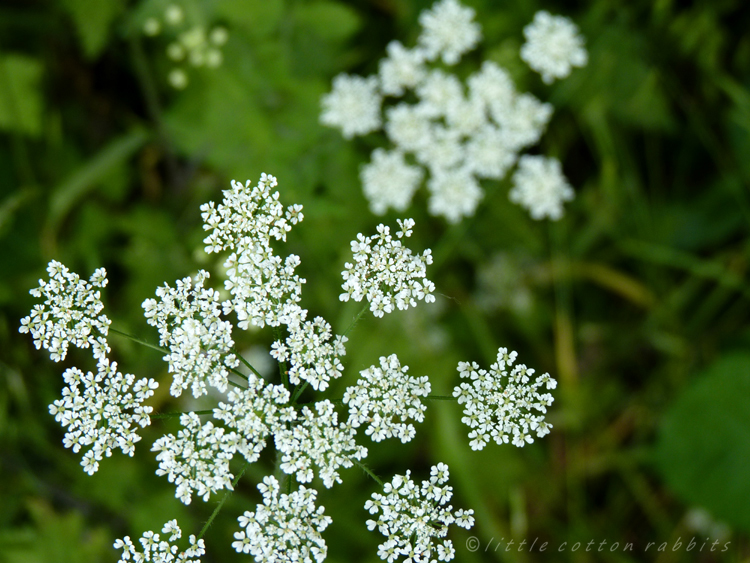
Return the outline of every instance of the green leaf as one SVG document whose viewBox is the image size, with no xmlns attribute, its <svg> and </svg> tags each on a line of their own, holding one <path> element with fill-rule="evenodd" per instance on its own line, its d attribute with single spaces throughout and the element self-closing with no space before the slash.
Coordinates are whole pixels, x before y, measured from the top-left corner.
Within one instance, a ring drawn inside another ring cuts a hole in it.
<svg viewBox="0 0 750 563">
<path fill-rule="evenodd" d="M 99 55 L 104 48 L 108 40 L 112 23 L 123 10 L 123 0 L 62 0 L 62 6 L 72 18 L 84 53 L 87 58 L 92 59 Z"/>
<path fill-rule="evenodd" d="M 39 85 L 43 70 L 43 66 L 37 59 L 23 55 L 11 54 L 4 55 L 0 54 L 0 129 L 8 130 L 33 136 L 37 136 L 41 133 L 42 115 L 42 98 Z"/>
<path fill-rule="evenodd" d="M 713 364 L 676 400 L 663 419 L 655 455 L 655 461 L 668 486 L 687 504 L 703 507 L 716 518 L 745 531 L 750 531 L 750 505 L 742 500 L 750 498 L 750 482 L 747 478 L 747 461 L 750 457 L 750 353 L 735 353 L 721 358 Z"/>
<path fill-rule="evenodd" d="M 114 140 L 62 183 L 54 188 L 50 200 L 50 210 L 49 219 L 51 226 L 55 228 L 77 201 L 88 191 L 92 189 L 108 177 L 112 170 L 119 166 L 133 155 L 149 138 L 149 133 L 145 130 L 137 128 L 132 131 Z"/>
<path fill-rule="evenodd" d="M 348 6 L 338 2 L 323 0 L 306 4 L 301 4 L 295 9 L 294 16 L 298 24 L 314 32 L 320 37 L 335 41 L 341 41 L 345 40 L 358 31 L 361 26 L 361 21 L 357 12 Z"/>
<path fill-rule="evenodd" d="M 214 12 L 216 16 L 225 18 L 231 22 L 233 28 L 239 26 L 250 32 L 257 37 L 265 37 L 275 33 L 284 13 L 284 0 L 216 0 L 213 6 Z"/>
</svg>

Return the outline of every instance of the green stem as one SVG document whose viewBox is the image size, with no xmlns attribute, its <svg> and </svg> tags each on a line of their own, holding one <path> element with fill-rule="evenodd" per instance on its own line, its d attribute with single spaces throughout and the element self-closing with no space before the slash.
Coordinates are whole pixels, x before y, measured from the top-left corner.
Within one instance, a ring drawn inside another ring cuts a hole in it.
<svg viewBox="0 0 750 563">
<path fill-rule="evenodd" d="M 232 493 L 234 491 L 230 490 L 225 495 L 214 510 L 205 524 L 199 533 L 196 539 L 201 539 L 223 506 L 223 505 Z M 235 487 L 242 476 L 250 465 L 250 462 L 246 462 L 242 469 L 232 482 L 232 490 Z"/>
<path fill-rule="evenodd" d="M 238 359 L 259 378 L 263 379 L 262 375 L 244 358 L 241 354 L 237 353 L 236 349 L 233 349 L 233 352 Z M 240 373 L 235 371 L 237 370 L 231 370 L 234 372 L 238 373 Z"/>
<path fill-rule="evenodd" d="M 170 350 L 157 346 L 114 328 L 110 327 L 109 331 L 120 335 L 140 344 L 163 353 L 168 353 Z"/>
<path fill-rule="evenodd" d="M 361 310 L 353 320 L 349 327 L 345 331 L 342 336 L 347 337 L 348 335 L 360 319 L 364 313 L 368 310 L 369 306 L 369 302 L 365 302 Z"/>
<path fill-rule="evenodd" d="M 358 460 L 350 458 L 353 463 L 359 467 L 366 473 L 382 487 L 384 486 L 384 482 L 376 475 L 363 463 Z"/>
</svg>

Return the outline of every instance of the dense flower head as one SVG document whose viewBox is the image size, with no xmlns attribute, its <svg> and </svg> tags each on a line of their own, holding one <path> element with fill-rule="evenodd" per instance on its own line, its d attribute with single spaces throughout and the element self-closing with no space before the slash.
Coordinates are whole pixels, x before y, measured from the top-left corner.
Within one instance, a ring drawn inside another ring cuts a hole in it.
<svg viewBox="0 0 750 563">
<path fill-rule="evenodd" d="M 438 57 L 442 58 L 443 62 L 449 65 L 456 64 L 464 53 L 474 48 L 481 38 L 481 30 L 479 25 L 473 21 L 475 13 L 473 9 L 463 6 L 456 0 L 441 0 L 434 4 L 432 8 L 420 14 L 419 21 L 423 28 L 419 38 L 419 43 L 425 53 L 425 58 L 431 61 Z"/>
<path fill-rule="evenodd" d="M 341 128 L 343 136 L 348 139 L 356 135 L 366 134 L 379 128 L 381 124 L 380 110 L 381 98 L 378 89 L 378 82 L 376 77 L 365 78 L 341 74 L 334 79 L 332 92 L 322 98 L 323 112 L 320 117 L 321 124 Z"/>
<path fill-rule="evenodd" d="M 377 227 L 378 234 L 367 238 L 360 233 L 351 244 L 354 262 L 345 264 L 346 269 L 342 272 L 344 293 L 339 296 L 341 301 L 353 300 L 359 302 L 366 298 L 370 305 L 370 309 L 376 317 L 381 317 L 397 308 L 401 310 L 416 306 L 416 301 L 434 302 L 434 284 L 426 278 L 426 266 L 432 263 L 431 249 L 427 249 L 421 254 L 412 254 L 411 250 L 403 246 L 400 239 L 411 236 L 414 223 L 413 219 L 398 220 L 400 228 L 395 239 L 391 236 L 389 227 L 381 224 Z"/>
<path fill-rule="evenodd" d="M 321 534 L 333 520 L 324 514 L 324 506 L 315 507 L 317 491 L 302 486 L 290 494 L 280 493 L 280 485 L 273 476 L 268 476 L 257 486 L 263 497 L 263 504 L 259 504 L 254 512 L 246 511 L 238 519 L 241 531 L 234 534 L 235 540 L 232 545 L 237 552 L 252 555 L 258 563 L 282 561 L 293 561 L 302 563 L 323 562 L 327 555 L 327 547 Z"/>
<path fill-rule="evenodd" d="M 291 365 L 288 374 L 290 383 L 297 385 L 303 380 L 310 384 L 313 389 L 323 391 L 327 388 L 331 379 L 336 379 L 342 375 L 343 367 L 339 358 L 346 354 L 345 345 L 347 338 L 339 335 L 333 337 L 331 326 L 321 317 L 317 317 L 312 321 L 305 321 L 307 310 L 299 308 L 299 314 L 295 317 L 296 321 L 288 325 L 289 334 L 285 341 L 276 341 L 272 346 L 272 355 L 277 361 L 282 362 L 290 361 Z"/>
<path fill-rule="evenodd" d="M 548 84 L 552 83 L 555 79 L 564 78 L 570 74 L 572 67 L 584 67 L 588 61 L 588 56 L 583 44 L 583 38 L 579 35 L 576 25 L 569 19 L 562 16 L 554 16 L 545 11 L 540 11 L 535 14 L 533 21 L 523 29 L 527 42 L 522 46 L 520 54 L 522 59 L 534 70 L 542 75 L 543 81 Z"/>
<path fill-rule="evenodd" d="M 49 407 L 49 411 L 66 430 L 63 444 L 77 453 L 84 447 L 88 447 L 80 464 L 89 475 L 95 473 L 103 456 L 110 457 L 113 449 L 118 448 L 125 454 L 133 456 L 135 443 L 142 438 L 136 434 L 136 428 L 149 426 L 152 407 L 143 405 L 144 401 L 153 395 L 158 383 L 152 379 L 142 378 L 136 381 L 135 375 L 117 372 L 117 364 L 105 358 L 100 358 L 97 373 L 84 373 L 75 367 L 67 369 L 62 376 L 67 386 L 63 389 L 62 398 L 53 402 Z"/>
<path fill-rule="evenodd" d="M 161 533 L 170 535 L 168 540 L 161 539 L 160 534 L 150 531 L 145 532 L 139 540 L 144 550 L 139 552 L 129 536 L 116 540 L 114 544 L 114 549 L 122 549 L 122 555 L 118 563 L 140 563 L 149 561 L 155 563 L 200 563 L 199 557 L 205 553 L 204 539 L 196 539 L 194 535 L 189 536 L 189 547 L 183 550 L 171 543 L 182 537 L 182 532 L 176 520 L 171 520 L 164 525 Z"/>
<path fill-rule="evenodd" d="M 554 400 L 551 394 L 538 392 L 543 385 L 547 390 L 556 388 L 556 381 L 547 374 L 533 378 L 535 371 L 522 364 L 513 365 L 517 356 L 517 352 L 510 352 L 505 348 L 499 348 L 497 360 L 487 372 L 474 362 L 459 362 L 458 369 L 460 376 L 470 380 L 455 387 L 453 394 L 464 407 L 464 416 L 461 420 L 471 428 L 469 435 L 471 449 L 482 450 L 493 438 L 497 444 L 512 442 L 517 448 L 533 442 L 533 432 L 540 438 L 548 434 L 552 426 L 545 421 L 544 415 Z"/>
<path fill-rule="evenodd" d="M 420 15 L 422 30 L 415 47 L 409 49 L 396 40 L 387 46 L 387 57 L 380 62 L 378 74 L 365 78 L 341 75 L 334 79 L 333 92 L 323 97 L 321 123 L 340 129 L 346 138 L 382 129 L 393 147 L 373 149 L 369 163 L 362 166 L 360 173 L 364 194 L 373 213 L 381 215 L 391 208 L 401 212 L 410 205 L 414 194 L 425 178 L 428 192 L 428 212 L 454 223 L 474 214 L 484 194 L 479 179 L 502 180 L 517 161 L 520 152 L 539 142 L 553 112 L 552 106 L 527 93 L 518 93 L 508 71 L 488 60 L 464 81 L 444 67 L 436 64 L 438 59 L 449 65 L 455 64 L 464 53 L 475 47 L 481 36 L 479 25 L 473 21 L 475 10 L 463 6 L 456 0 L 440 0 Z M 402 96 L 408 99 L 387 105 L 381 113 L 382 102 Z"/>
<path fill-rule="evenodd" d="M 512 202 L 517 203 L 528 210 L 533 219 L 538 220 L 547 217 L 552 220 L 559 220 L 563 214 L 563 202 L 572 200 L 575 194 L 562 172 L 561 164 L 557 159 L 538 156 L 524 155 L 519 161 L 517 170 L 513 176 L 513 187 L 509 193 L 509 197 Z"/>
<path fill-rule="evenodd" d="M 327 400 L 315 402 L 314 409 L 304 405 L 292 427 L 278 429 L 275 434 L 275 446 L 282 455 L 280 467 L 286 474 L 294 475 L 300 483 L 310 483 L 316 473 L 312 470 L 317 467 L 317 473 L 327 488 L 342 481 L 337 469 L 353 467 L 353 460 L 362 461 L 367 455 L 367 448 L 357 445 L 355 441 L 356 432 L 350 423 L 338 423 L 338 416 L 332 403 Z"/>
<path fill-rule="evenodd" d="M 414 378 L 407 374 L 408 366 L 401 366 L 396 355 L 380 358 L 380 367 L 372 366 L 360 372 L 360 378 L 355 385 L 347 388 L 342 401 L 349 407 L 349 424 L 356 428 L 366 423 L 365 433 L 376 443 L 388 438 L 397 437 L 405 444 L 414 438 L 416 430 L 409 420 L 423 422 L 426 407 L 419 398 L 429 396 L 431 386 L 427 377 Z"/>
<path fill-rule="evenodd" d="M 226 390 L 229 370 L 239 366 L 239 361 L 231 351 L 234 346 L 231 323 L 221 319 L 222 309 L 219 299 L 219 293 L 212 288 L 205 288 L 204 283 L 209 277 L 208 272 L 200 271 L 193 281 L 190 277 L 177 281 L 175 289 L 166 285 L 157 289 L 159 300 L 147 299 L 143 304 L 146 319 L 149 324 L 158 328 L 160 336 L 160 345 L 168 347 L 169 353 L 164 358 L 173 377 L 170 393 L 177 398 L 190 385 L 195 398 L 207 393 L 207 384 L 222 392 Z"/>
<path fill-rule="evenodd" d="M 389 207 L 399 211 L 404 211 L 408 206 L 424 175 L 422 168 L 409 164 L 405 161 L 403 152 L 398 150 L 387 151 L 381 148 L 373 150 L 371 162 L 361 168 L 360 175 L 365 195 L 370 202 L 370 207 L 373 213 L 380 215 L 384 214 Z"/>
<path fill-rule="evenodd" d="M 279 201 L 279 193 L 270 190 L 277 185 L 276 178 L 264 173 L 256 186 L 252 187 L 249 181 L 244 185 L 233 180 L 231 190 L 225 190 L 223 203 L 216 207 L 212 201 L 201 206 L 204 229 L 210 233 L 204 240 L 206 253 L 231 252 L 225 263 L 228 278 L 224 286 L 232 296 L 232 300 L 223 304 L 225 315 L 233 309 L 239 318 L 238 326 L 246 330 L 251 324 L 262 328 L 266 325 L 279 326 L 289 317 L 297 314 L 301 288 L 304 281 L 293 272 L 300 262 L 298 256 L 290 255 L 284 260 L 274 254 L 270 239 L 286 242 L 286 233 L 303 218 L 301 205 L 293 205 L 285 209 Z"/>
<path fill-rule="evenodd" d="M 365 509 L 372 515 L 378 514 L 377 520 L 367 520 L 367 526 L 370 531 L 376 529 L 388 539 L 379 546 L 378 556 L 390 563 L 402 557 L 404 562 L 427 563 L 437 560 L 448 561 L 453 559 L 455 551 L 451 541 L 445 538 L 450 525 L 454 524 L 467 529 L 474 525 L 473 510 L 458 510 L 454 512 L 451 505 L 446 505 L 452 497 L 452 487 L 448 485 L 449 469 L 445 464 L 439 463 L 431 468 L 431 475 L 429 480 L 422 481 L 421 487 L 411 479 L 409 470 L 404 476 L 397 475 L 384 486 L 384 494 L 374 493 L 365 505 Z M 437 540 L 442 540 L 436 546 Z"/>
<path fill-rule="evenodd" d="M 31 333 L 37 349 L 43 348 L 49 351 L 51 359 L 56 362 L 64 360 L 70 344 L 83 349 L 91 347 L 95 358 L 99 360 L 105 358 L 110 349 L 106 339 L 111 321 L 102 313 L 103 307 L 99 291 L 93 288 L 104 288 L 107 284 L 106 271 L 102 268 L 97 269 L 87 282 L 59 262 L 52 260 L 46 269 L 50 277 L 48 281 L 40 279 L 38 287 L 29 291 L 36 298 L 45 297 L 44 303 L 35 305 L 30 315 L 22 319 L 19 333 Z"/>
</svg>

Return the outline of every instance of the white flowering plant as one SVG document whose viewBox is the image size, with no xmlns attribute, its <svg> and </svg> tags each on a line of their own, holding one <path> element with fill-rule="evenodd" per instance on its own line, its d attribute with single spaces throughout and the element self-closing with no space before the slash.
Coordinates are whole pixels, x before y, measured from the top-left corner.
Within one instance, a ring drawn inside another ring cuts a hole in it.
<svg viewBox="0 0 750 563">
<path fill-rule="evenodd" d="M 158 414 L 147 403 L 160 385 L 156 380 L 119 372 L 107 337 L 115 331 L 103 311 L 100 290 L 108 284 L 105 270 L 98 268 L 87 282 L 55 260 L 49 264 L 48 275 L 31 293 L 45 300 L 21 321 L 20 332 L 32 334 L 36 348 L 45 348 L 54 362 L 65 360 L 69 346 L 92 350 L 98 372 L 85 374 L 76 367 L 65 370 L 63 395 L 49 409 L 66 431 L 64 445 L 77 453 L 84 450 L 81 466 L 90 475 L 117 449 L 133 457 L 139 429 L 150 425 L 155 417 L 178 419 L 181 429 L 158 438 L 151 447 L 159 464 L 156 473 L 175 485 L 175 496 L 186 505 L 196 496 L 205 502 L 221 491 L 233 491 L 249 465 L 256 462 L 271 443 L 276 451 L 276 472 L 257 484 L 263 503 L 241 515 L 232 548 L 262 561 L 324 561 L 328 549 L 322 534 L 333 520 L 317 502 L 317 484 L 330 488 L 342 482 L 342 471 L 357 465 L 384 489 L 371 495 L 364 508 L 377 518 L 365 524 L 387 536 L 377 554 L 386 561 L 450 561 L 456 552 L 447 535 L 451 523 L 468 529 L 474 524 L 473 511 L 446 506 L 453 493 L 446 464 L 433 465 L 430 478 L 417 486 L 409 471 L 385 483 L 365 462 L 369 449 L 358 441 L 359 428 L 375 443 L 394 437 L 405 443 L 413 440 L 429 399 L 455 400 L 463 404 L 473 449 L 482 449 L 491 438 L 521 447 L 550 431 L 544 415 L 553 398 L 537 391 L 541 384 L 554 389 L 554 380 L 546 374 L 531 381 L 534 371 L 519 364 L 508 373 L 516 355 L 502 348 L 489 372 L 463 361 L 457 369 L 472 381 L 456 387 L 452 397 L 433 395 L 428 376 L 412 377 L 396 355 L 380 357 L 380 365 L 361 370 L 359 379 L 347 387 L 342 398 L 309 399 L 308 387 L 317 394 L 327 391 L 332 381 L 343 377 L 348 329 L 338 336 L 321 316 L 307 321 L 308 311 L 300 306 L 302 286 L 307 282 L 294 271 L 301 261 L 297 255 L 279 256 L 272 242 L 284 243 L 290 230 L 303 219 L 302 207 L 282 205 L 274 176 L 263 174 L 257 185 L 233 182 L 220 205 L 202 205 L 206 252 L 223 255 L 226 278 L 223 290 L 210 287 L 207 270 L 159 288 L 143 305 L 147 322 L 159 330 L 159 346 L 171 377 L 170 394 L 177 399 L 188 390 L 194 399 L 221 397 L 214 409 Z M 354 323 L 368 310 L 376 317 L 434 301 L 435 286 L 426 276 L 432 260 L 430 249 L 416 254 L 403 245 L 412 234 L 414 220 L 404 219 L 395 235 L 383 224 L 372 237 L 359 234 L 351 244 L 353 259 L 344 266 L 341 301 L 365 302 Z M 198 535 L 190 535 L 186 550 L 175 545 L 183 534 L 175 519 L 163 524 L 162 535 L 148 530 L 140 539 L 142 550 L 127 536 L 114 542 L 122 552 L 121 561 L 194 561 L 205 552 L 203 535 L 223 504 L 222 500 Z M 278 376 L 265 378 L 236 348 L 233 331 L 270 327 L 276 338 L 270 354 L 279 365 Z"/>
<path fill-rule="evenodd" d="M 428 212 L 454 224 L 474 214 L 485 193 L 480 184 L 482 179 L 502 180 L 518 160 L 520 170 L 514 176 L 510 200 L 526 208 L 533 219 L 558 220 L 562 215 L 562 203 L 573 198 L 573 190 L 562 175 L 559 161 L 549 157 L 543 173 L 532 175 L 526 169 L 529 156 L 518 158 L 522 151 L 538 143 L 553 113 L 553 107 L 530 94 L 518 92 L 509 72 L 494 62 L 487 61 L 463 83 L 451 70 L 465 54 L 477 46 L 481 38 L 480 25 L 474 21 L 475 11 L 454 0 L 440 0 L 419 16 L 421 32 L 414 47 L 409 49 L 395 39 L 387 47 L 387 57 L 380 62 L 378 73 L 366 78 L 341 74 L 334 78 L 332 91 L 322 98 L 321 124 L 340 129 L 346 139 L 382 130 L 393 148 L 376 148 L 360 173 L 364 193 L 374 214 L 383 215 L 389 208 L 401 213 L 408 208 L 416 191 L 425 179 L 428 192 Z M 571 67 L 585 66 L 587 55 L 576 26 L 566 18 L 541 11 L 524 30 L 527 40 L 520 52 L 520 57 L 548 83 L 571 74 Z M 399 103 L 383 105 L 394 98 L 403 98 Z"/>
</svg>

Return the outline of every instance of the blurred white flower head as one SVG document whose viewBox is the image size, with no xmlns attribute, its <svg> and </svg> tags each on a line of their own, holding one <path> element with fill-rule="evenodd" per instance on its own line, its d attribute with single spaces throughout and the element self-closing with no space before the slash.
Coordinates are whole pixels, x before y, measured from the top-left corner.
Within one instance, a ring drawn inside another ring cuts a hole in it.
<svg viewBox="0 0 750 563">
<path fill-rule="evenodd" d="M 578 33 L 578 27 L 569 19 L 562 16 L 554 16 L 545 11 L 540 11 L 535 14 L 533 21 L 523 29 L 527 41 L 522 47 L 520 53 L 521 58 L 535 71 L 540 73 L 544 82 L 550 85 L 554 80 L 568 77 L 573 67 L 584 67 L 588 61 L 588 56 L 584 46 L 584 40 Z"/>
<path fill-rule="evenodd" d="M 340 129 L 346 139 L 383 129 L 393 149 L 378 148 L 373 151 L 370 163 L 363 165 L 359 175 L 372 213 L 382 215 L 392 208 L 401 212 L 410 205 L 414 194 L 424 179 L 429 193 L 428 212 L 454 223 L 473 215 L 484 195 L 479 179 L 503 180 L 523 150 L 538 143 L 552 115 L 552 106 L 527 93 L 518 93 L 508 71 L 488 60 L 464 82 L 437 61 L 450 65 L 457 64 L 463 54 L 476 47 L 481 37 L 480 27 L 474 20 L 475 10 L 463 6 L 456 0 L 440 0 L 418 17 L 422 30 L 415 47 L 409 49 L 397 41 L 392 41 L 376 75 L 365 78 L 341 74 L 334 79 L 332 92 L 322 97 L 320 123 Z M 568 52 L 569 38 L 556 27 L 548 43 L 562 52 Z M 385 101 L 402 96 L 409 99 L 380 109 Z M 580 54 L 572 54 L 572 64 L 580 60 Z M 559 208 L 559 199 L 549 205 Z"/>
</svg>

